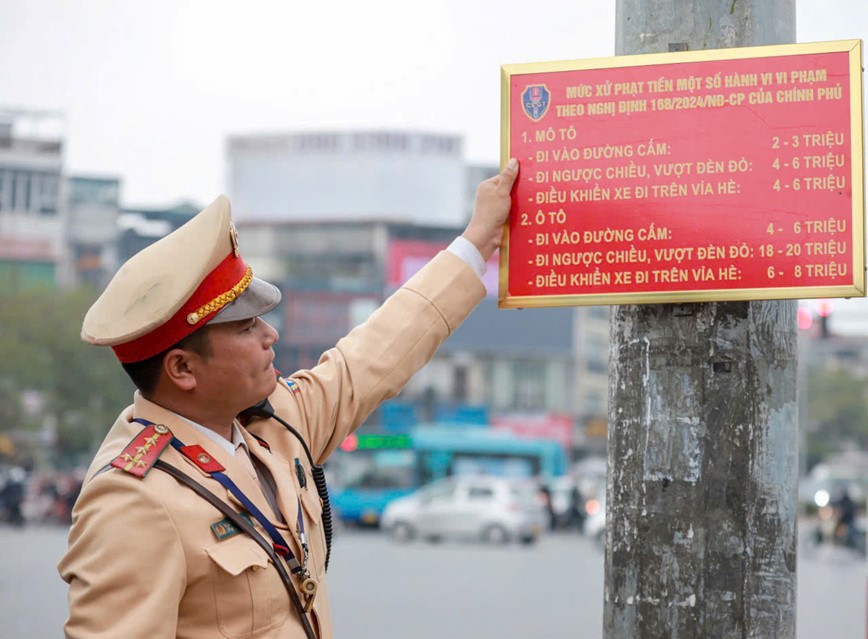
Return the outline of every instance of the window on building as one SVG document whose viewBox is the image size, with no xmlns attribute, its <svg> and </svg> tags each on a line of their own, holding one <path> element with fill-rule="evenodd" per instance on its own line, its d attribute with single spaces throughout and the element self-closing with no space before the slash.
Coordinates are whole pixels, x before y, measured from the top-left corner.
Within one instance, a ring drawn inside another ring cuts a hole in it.
<svg viewBox="0 0 868 639">
<path fill-rule="evenodd" d="M 404 134 L 397 134 L 382 132 L 376 133 L 361 133 L 353 135 L 353 146 L 355 151 L 406 151 L 408 144 L 408 137 Z"/>
<path fill-rule="evenodd" d="M 602 392 L 595 389 L 591 389 L 586 393 L 585 400 L 585 404 L 583 408 L 585 413 L 591 415 L 603 415 L 605 412 L 606 402 L 606 398 Z"/>
<path fill-rule="evenodd" d="M 17 205 L 18 183 L 18 177 L 15 171 L 11 171 L 7 174 L 9 178 L 9 190 L 8 201 L 10 209 L 15 210 L 19 207 Z"/>
<path fill-rule="evenodd" d="M 607 339 L 603 335 L 591 333 L 587 336 L 586 340 L 587 354 L 586 358 L 588 370 L 595 373 L 604 373 L 608 371 L 608 354 L 609 344 Z"/>
<path fill-rule="evenodd" d="M 42 215 L 53 215 L 57 213 L 58 190 L 59 180 L 58 176 L 46 174 L 41 177 L 38 198 L 38 202 L 34 208 Z"/>
<path fill-rule="evenodd" d="M 609 307 L 605 306 L 593 306 L 589 308 L 589 314 L 591 318 L 598 319 L 608 319 L 609 315 Z"/>
<path fill-rule="evenodd" d="M 441 155 L 452 155 L 459 151 L 459 141 L 455 138 L 445 136 L 427 135 L 422 137 L 420 147 L 421 153 L 429 153 Z"/>
<path fill-rule="evenodd" d="M 515 362 L 513 372 L 514 392 L 513 396 L 514 408 L 520 410 L 539 410 L 544 408 L 545 388 L 545 366 L 543 362 L 534 360 L 523 360 Z"/>
<path fill-rule="evenodd" d="M 73 204 L 97 204 L 115 207 L 118 206 L 119 196 L 119 184 L 117 180 L 107 179 L 74 178 L 69 181 L 69 202 Z"/>
<path fill-rule="evenodd" d="M 466 366 L 456 366 L 453 370 L 453 400 L 457 403 L 466 403 L 468 398 L 468 372 Z"/>
<path fill-rule="evenodd" d="M 39 187 L 40 177 L 38 173 L 33 174 L 25 174 L 22 187 L 23 203 L 23 209 L 28 212 L 35 209 L 35 200 L 38 200 L 38 195 L 36 192 Z"/>
<path fill-rule="evenodd" d="M 338 136 L 334 134 L 309 134 L 305 135 L 300 135 L 296 137 L 296 146 L 299 151 L 335 151 L 338 147 Z"/>
</svg>

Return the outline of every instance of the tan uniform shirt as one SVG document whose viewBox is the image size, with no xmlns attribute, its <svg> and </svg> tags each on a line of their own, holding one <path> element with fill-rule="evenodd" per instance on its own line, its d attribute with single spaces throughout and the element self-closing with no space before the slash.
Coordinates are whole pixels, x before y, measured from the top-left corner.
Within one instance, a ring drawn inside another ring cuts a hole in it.
<svg viewBox="0 0 868 639">
<path fill-rule="evenodd" d="M 58 569 L 69 585 L 70 616 L 64 630 L 70 639 L 117 639 L 121 637 L 199 639 L 228 638 L 287 639 L 304 637 L 302 626 L 276 571 L 261 548 L 243 533 L 219 540 L 210 526 L 224 519 L 222 513 L 167 474 L 154 468 L 142 479 L 115 469 L 96 475 L 97 471 L 112 461 L 143 428 L 131 419 L 140 418 L 166 425 L 185 445 L 199 444 L 226 468 L 225 472 L 264 514 L 272 512 L 257 482 L 239 460 L 176 415 L 136 394 L 134 404 L 123 412 L 109 432 L 93 462 L 74 510 L 68 550 Z M 478 276 L 458 257 L 444 251 L 385 302 L 370 318 L 323 355 L 317 366 L 280 381 L 270 400 L 277 413 L 302 433 L 319 464 L 383 401 L 395 395 L 485 295 Z M 276 422 L 262 419 L 248 428 L 270 443 L 270 452 L 245 432 L 249 453 L 270 471 L 277 486 L 277 503 L 288 525 L 277 525 L 296 557 L 302 557 L 295 525 L 300 505 L 310 545 L 309 570 L 319 587 L 310 619 L 320 638 L 333 637 L 324 572 L 325 546 L 320 520 L 322 508 L 301 443 Z M 160 458 L 184 471 L 222 499 L 242 510 L 230 493 L 170 446 Z M 297 456 L 307 472 L 307 489 L 301 489 L 293 465 Z"/>
</svg>

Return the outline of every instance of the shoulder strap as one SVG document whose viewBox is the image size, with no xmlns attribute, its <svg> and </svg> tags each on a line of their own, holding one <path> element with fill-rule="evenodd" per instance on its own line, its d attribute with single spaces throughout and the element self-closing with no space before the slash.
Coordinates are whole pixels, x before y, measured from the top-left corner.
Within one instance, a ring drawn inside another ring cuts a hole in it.
<svg viewBox="0 0 868 639">
<path fill-rule="evenodd" d="M 162 460 L 156 460 L 153 466 L 172 476 L 177 481 L 191 489 L 230 519 L 236 526 L 247 534 L 262 547 L 276 568 L 295 608 L 300 617 L 307 639 L 317 639 L 292 580 L 283 563 L 269 542 L 256 532 L 249 522 L 242 517 L 231 507 L 177 468 Z"/>
<path fill-rule="evenodd" d="M 165 449 L 169 445 L 173 438 L 171 431 L 164 425 L 147 422 L 144 427 L 130 442 L 120 455 L 112 461 L 110 465 L 140 478 L 145 476 Z"/>
</svg>

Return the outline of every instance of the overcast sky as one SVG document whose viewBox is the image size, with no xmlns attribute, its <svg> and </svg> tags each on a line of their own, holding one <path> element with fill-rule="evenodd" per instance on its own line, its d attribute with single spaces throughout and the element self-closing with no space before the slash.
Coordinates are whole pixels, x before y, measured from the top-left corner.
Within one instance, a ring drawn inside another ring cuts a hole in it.
<svg viewBox="0 0 868 639">
<path fill-rule="evenodd" d="M 386 0 L 316 2 L 185 0 L 0 0 L 0 106 L 59 111 L 65 115 L 67 172 L 119 176 L 123 179 L 122 201 L 126 206 L 170 204 L 184 198 L 203 204 L 225 189 L 223 143 L 228 134 L 332 128 L 403 128 L 464 135 L 469 162 L 497 163 L 499 155 L 500 64 L 607 56 L 614 55 L 614 0 L 438 0 L 426 3 Z M 868 32 L 868 0 L 798 0 L 798 40 L 804 42 L 865 37 Z"/>
</svg>

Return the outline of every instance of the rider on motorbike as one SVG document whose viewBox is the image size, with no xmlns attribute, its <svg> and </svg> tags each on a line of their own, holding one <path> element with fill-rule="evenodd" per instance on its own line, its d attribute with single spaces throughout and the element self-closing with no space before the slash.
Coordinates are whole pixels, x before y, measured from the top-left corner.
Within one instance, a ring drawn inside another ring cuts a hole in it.
<svg viewBox="0 0 868 639">
<path fill-rule="evenodd" d="M 860 533 L 857 529 L 856 524 L 856 504 L 850 496 L 847 488 L 842 488 L 838 498 L 833 504 L 837 514 L 837 519 L 834 533 L 835 541 L 847 547 L 858 548 L 861 546 Z"/>
</svg>

